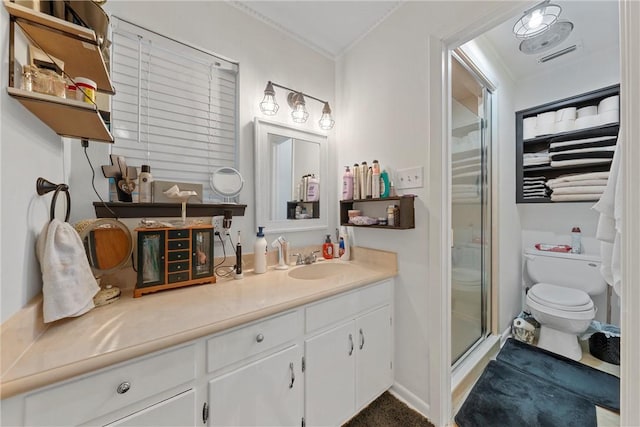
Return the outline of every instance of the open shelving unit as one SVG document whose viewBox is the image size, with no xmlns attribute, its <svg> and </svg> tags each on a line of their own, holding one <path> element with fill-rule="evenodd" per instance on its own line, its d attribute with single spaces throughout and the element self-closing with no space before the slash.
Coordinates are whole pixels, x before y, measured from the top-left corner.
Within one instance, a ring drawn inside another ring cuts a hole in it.
<svg viewBox="0 0 640 427">
<path fill-rule="evenodd" d="M 396 229 L 411 229 L 415 228 L 415 214 L 414 203 L 415 195 L 398 196 L 383 198 L 358 199 L 352 200 L 340 200 L 340 222 L 342 226 L 369 228 Z M 378 225 L 356 225 L 348 222 L 348 211 L 354 209 L 354 205 L 368 204 L 375 203 L 395 204 L 399 207 L 400 222 L 400 226 Z"/>
<path fill-rule="evenodd" d="M 523 162 L 524 153 L 537 151 L 549 147 L 550 143 L 557 139 L 563 140 L 569 137 L 573 139 L 584 139 L 599 136 L 617 136 L 619 128 L 619 123 L 609 123 L 594 127 L 541 136 L 523 140 L 523 119 L 542 113 L 569 107 L 575 107 L 579 108 L 591 105 L 596 105 L 603 99 L 620 93 L 620 85 L 614 85 L 535 107 L 515 112 L 516 126 L 516 203 L 566 203 L 564 202 L 553 202 L 548 198 L 524 198 L 523 192 L 524 176 L 545 176 L 548 180 L 562 175 L 574 173 L 601 172 L 610 170 L 610 163 L 600 164 L 591 164 L 556 167 L 552 167 L 548 165 L 524 167 Z"/>
<path fill-rule="evenodd" d="M 63 61 L 65 73 L 71 77 L 83 76 L 95 81 L 98 91 L 108 94 L 114 94 L 115 92 L 94 31 L 86 28 L 5 0 L 4 5 L 10 16 L 9 78 L 8 93 L 17 100 L 58 134 L 65 137 L 87 139 L 104 142 L 113 142 L 113 138 L 100 114 L 97 105 L 24 90 L 15 87 L 15 65 L 14 48 L 16 27 L 20 28 L 32 44 L 47 54 Z"/>
</svg>

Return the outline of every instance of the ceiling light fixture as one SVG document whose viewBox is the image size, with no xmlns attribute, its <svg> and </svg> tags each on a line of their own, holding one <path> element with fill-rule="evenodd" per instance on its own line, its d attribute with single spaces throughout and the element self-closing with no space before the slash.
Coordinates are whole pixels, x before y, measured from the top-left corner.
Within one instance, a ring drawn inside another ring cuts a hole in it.
<svg viewBox="0 0 640 427">
<path fill-rule="evenodd" d="M 524 12 L 523 16 L 517 21 L 513 28 L 513 32 L 517 38 L 526 39 L 542 34 L 546 31 L 557 21 L 562 9 L 559 5 L 550 3 L 550 0 L 545 0 L 545 1 Z"/>
<path fill-rule="evenodd" d="M 276 100 L 274 87 L 278 87 L 290 91 L 287 97 L 288 104 L 292 109 L 291 115 L 292 119 L 295 123 L 305 123 L 309 117 L 309 113 L 306 108 L 306 102 L 305 97 L 315 100 L 323 104 L 323 108 L 321 117 L 318 123 L 321 129 L 326 130 L 332 129 L 335 123 L 331 115 L 331 109 L 328 102 L 317 98 L 310 95 L 269 81 L 264 92 L 264 97 L 262 101 L 259 105 L 263 114 L 272 116 L 276 114 L 279 108 Z"/>
</svg>

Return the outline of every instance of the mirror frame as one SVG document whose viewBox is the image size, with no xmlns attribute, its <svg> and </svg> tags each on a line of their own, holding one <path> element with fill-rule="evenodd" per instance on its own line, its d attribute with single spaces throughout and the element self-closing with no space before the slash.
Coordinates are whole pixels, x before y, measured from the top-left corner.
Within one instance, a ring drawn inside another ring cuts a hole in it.
<svg viewBox="0 0 640 427">
<path fill-rule="evenodd" d="M 254 148 L 255 182 L 256 226 L 265 226 L 265 234 L 298 231 L 306 231 L 322 229 L 326 230 L 328 226 L 328 208 L 329 204 L 327 187 L 330 181 L 328 175 L 328 136 L 320 133 L 291 127 L 285 124 L 271 121 L 256 117 L 254 121 L 254 132 L 255 144 Z M 270 159 L 269 134 L 276 134 L 295 139 L 303 140 L 319 144 L 320 152 L 320 165 L 319 169 L 320 187 L 320 217 L 300 220 L 291 219 L 279 220 L 274 220 L 269 217 L 269 203 L 272 198 L 272 188 L 270 188 L 274 173 L 270 164 L 259 159 Z"/>
<path fill-rule="evenodd" d="M 113 272 L 125 266 L 129 261 L 133 252 L 134 246 L 133 238 L 131 232 L 127 226 L 119 220 L 111 218 L 100 218 L 98 219 L 84 220 L 77 222 L 74 226 L 79 235 L 84 247 L 84 240 L 90 233 L 92 231 L 103 225 L 107 224 L 120 229 L 125 233 L 128 238 L 128 242 L 127 255 L 116 265 L 108 269 L 101 269 L 94 267 L 89 261 L 89 265 L 96 276 Z"/>
</svg>

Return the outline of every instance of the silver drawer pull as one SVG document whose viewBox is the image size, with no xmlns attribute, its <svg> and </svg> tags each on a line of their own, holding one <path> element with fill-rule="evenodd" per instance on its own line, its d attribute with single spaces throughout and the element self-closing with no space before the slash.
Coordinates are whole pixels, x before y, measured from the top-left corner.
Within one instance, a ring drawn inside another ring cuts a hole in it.
<svg viewBox="0 0 640 427">
<path fill-rule="evenodd" d="M 360 328 L 359 332 L 361 340 L 359 348 L 361 351 L 363 348 L 365 343 L 365 339 L 362 328 L 361 330 Z"/>
<path fill-rule="evenodd" d="M 350 350 L 348 354 L 350 357 L 353 353 L 354 349 L 354 345 L 353 338 L 352 334 L 349 334 L 348 339 L 349 337 L 350 346 Z"/>
<path fill-rule="evenodd" d="M 259 343 L 263 341 L 264 339 L 264 335 L 261 333 L 259 333 L 256 337 L 256 341 Z"/>
<path fill-rule="evenodd" d="M 122 382 L 117 388 L 117 393 L 119 394 L 123 394 L 127 392 L 131 387 L 131 384 L 128 382 Z"/>
</svg>

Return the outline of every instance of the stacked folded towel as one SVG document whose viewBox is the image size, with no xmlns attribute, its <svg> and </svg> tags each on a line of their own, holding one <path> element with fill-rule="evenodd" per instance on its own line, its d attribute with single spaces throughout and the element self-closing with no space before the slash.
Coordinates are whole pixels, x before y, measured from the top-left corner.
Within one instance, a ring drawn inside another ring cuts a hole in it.
<svg viewBox="0 0 640 427">
<path fill-rule="evenodd" d="M 536 166 L 547 165 L 551 162 L 549 150 L 546 149 L 538 152 L 528 153 L 523 153 L 523 166 L 525 167 Z"/>
<path fill-rule="evenodd" d="M 481 194 L 479 185 L 471 184 L 452 184 L 452 201 L 455 203 L 479 203 L 481 200 Z"/>
<path fill-rule="evenodd" d="M 544 198 L 549 196 L 550 191 L 546 184 L 547 179 L 543 176 L 539 176 L 537 177 L 524 177 L 523 188 L 523 198 L 525 199 Z"/>
<path fill-rule="evenodd" d="M 617 136 L 600 136 L 591 138 L 563 141 L 552 142 L 549 147 L 549 155 L 551 162 L 551 167 L 560 167 L 580 165 L 602 164 L 611 163 L 616 146 Z"/>
<path fill-rule="evenodd" d="M 480 177 L 481 167 L 481 154 L 479 149 L 473 149 L 452 154 L 452 178 L 468 178 L 462 181 L 466 183 L 475 181 L 474 179 Z"/>
<path fill-rule="evenodd" d="M 547 186 L 553 190 L 551 197 L 551 201 L 591 201 L 599 199 L 606 187 L 607 181 L 609 176 L 609 172 L 592 172 L 590 173 L 564 175 L 547 181 Z"/>
</svg>

